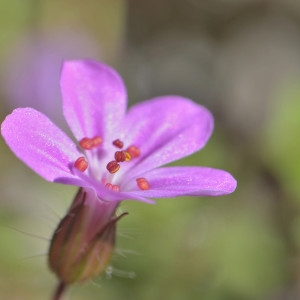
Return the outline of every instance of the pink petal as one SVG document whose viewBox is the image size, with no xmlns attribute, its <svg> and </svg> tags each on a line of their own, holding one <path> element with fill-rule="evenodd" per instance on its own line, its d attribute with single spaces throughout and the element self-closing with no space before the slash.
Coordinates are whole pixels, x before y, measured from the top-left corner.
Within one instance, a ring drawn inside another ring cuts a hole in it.
<svg viewBox="0 0 300 300">
<path fill-rule="evenodd" d="M 179 159 L 197 151 L 205 145 L 211 134 L 213 129 L 213 118 L 210 112 L 205 108 L 185 98 L 177 96 L 167 96 L 156 98 L 136 105 L 131 108 L 124 122 L 124 128 L 123 137 L 127 144 L 133 144 L 141 149 L 141 157 L 134 160 L 136 165 L 135 169 L 129 171 L 138 174 Z"/>
<path fill-rule="evenodd" d="M 225 195 L 231 193 L 235 190 L 237 184 L 235 179 L 228 172 L 221 170 L 204 167 L 167 167 L 153 170 L 144 174 L 143 177 L 150 183 L 150 189 L 145 191 L 139 190 L 137 183 L 133 179 L 126 185 L 126 189 L 132 190 L 134 194 L 152 198 L 183 196 L 216 196 Z"/>
<path fill-rule="evenodd" d="M 75 137 L 79 140 L 85 137 L 93 137 L 97 135 L 104 139 L 111 136 L 118 131 L 119 122 L 122 120 L 125 113 L 127 100 L 126 91 L 122 80 L 118 74 L 111 68 L 103 64 L 92 61 L 85 60 L 83 61 L 69 61 L 64 63 L 61 76 L 61 86 L 63 102 L 63 109 L 64 115 Z"/>
<path fill-rule="evenodd" d="M 112 191 L 107 188 L 101 183 L 93 178 L 79 171 L 74 168 L 73 171 L 82 181 L 82 187 L 86 187 L 93 188 L 96 193 L 101 200 L 109 202 L 117 202 L 125 200 L 134 200 L 148 203 L 152 204 L 156 202 L 154 200 L 148 199 L 141 194 L 141 195 L 136 194 L 129 192 L 116 192 Z"/>
<path fill-rule="evenodd" d="M 1 132 L 7 144 L 15 154 L 20 159 L 37 173 L 45 179 L 49 181 L 61 181 L 57 178 L 70 182 L 79 184 L 78 179 L 70 172 L 70 165 L 82 154 L 77 150 L 76 146 L 70 138 L 50 121 L 45 115 L 31 108 L 20 108 L 13 111 L 12 114 L 8 115 L 1 126 Z"/>
</svg>

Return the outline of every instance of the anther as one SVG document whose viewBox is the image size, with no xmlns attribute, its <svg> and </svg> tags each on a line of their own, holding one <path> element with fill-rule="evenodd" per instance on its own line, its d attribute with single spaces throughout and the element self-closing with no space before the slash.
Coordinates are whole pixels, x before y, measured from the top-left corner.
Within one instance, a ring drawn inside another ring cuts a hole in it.
<svg viewBox="0 0 300 300">
<path fill-rule="evenodd" d="M 120 168 L 120 166 L 117 161 L 114 160 L 114 161 L 109 162 L 106 167 L 108 171 L 112 174 L 116 173 Z"/>
<path fill-rule="evenodd" d="M 120 187 L 117 185 L 113 185 L 112 188 L 113 191 L 118 192 L 120 191 Z"/>
<path fill-rule="evenodd" d="M 144 178 L 137 178 L 136 180 L 138 187 L 142 190 L 148 190 L 150 189 L 150 185 L 148 181 Z"/>
<path fill-rule="evenodd" d="M 117 147 L 118 148 L 122 149 L 124 145 L 124 144 L 121 140 L 117 139 L 118 140 L 113 141 L 113 145 Z"/>
<path fill-rule="evenodd" d="M 92 138 L 93 146 L 95 147 L 99 146 L 102 142 L 102 138 L 98 136 L 94 136 L 96 137 Z"/>
<path fill-rule="evenodd" d="M 131 160 L 131 156 L 128 152 L 124 151 L 117 151 L 115 152 L 115 156 L 114 156 L 116 161 L 119 162 L 129 161 Z"/>
<path fill-rule="evenodd" d="M 110 190 L 112 190 L 113 186 L 111 183 L 106 183 L 105 186 L 107 188 Z"/>
<path fill-rule="evenodd" d="M 93 146 L 93 142 L 92 139 L 85 137 L 79 141 L 79 145 L 82 146 L 80 147 L 86 150 L 88 150 L 92 149 L 94 145 Z"/>
<path fill-rule="evenodd" d="M 120 187 L 117 185 L 113 185 L 110 183 L 106 183 L 105 186 L 107 188 L 110 190 L 117 192 L 121 191 L 120 190 Z"/>
<path fill-rule="evenodd" d="M 83 149 L 88 150 L 93 149 L 91 148 L 99 146 L 102 142 L 102 139 L 98 136 L 93 137 L 95 138 L 89 138 L 85 137 L 79 141 L 79 144 Z"/>
<path fill-rule="evenodd" d="M 139 157 L 140 155 L 140 149 L 137 147 L 133 145 L 129 146 L 126 150 L 126 152 L 128 152 L 131 156 L 133 158 Z"/>
<path fill-rule="evenodd" d="M 75 168 L 82 172 L 84 172 L 88 167 L 88 163 L 84 157 L 80 157 L 75 161 L 74 166 Z"/>
</svg>

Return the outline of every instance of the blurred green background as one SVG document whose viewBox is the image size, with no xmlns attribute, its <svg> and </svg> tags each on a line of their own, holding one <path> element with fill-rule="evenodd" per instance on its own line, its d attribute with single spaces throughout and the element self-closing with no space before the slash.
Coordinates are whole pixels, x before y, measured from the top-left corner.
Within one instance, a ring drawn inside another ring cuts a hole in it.
<svg viewBox="0 0 300 300">
<path fill-rule="evenodd" d="M 226 169 L 238 180 L 238 188 L 231 196 L 214 198 L 187 198 L 158 200 L 156 205 L 132 202 L 123 203 L 121 208 L 130 214 L 118 223 L 117 247 L 110 271 L 91 282 L 71 287 L 66 298 L 71 300 L 90 299 L 155 299 L 250 300 L 254 299 L 283 300 L 300 299 L 300 83 L 300 0 L 143 0 L 88 0 L 82 1 L 24 0 L 18 1 L 0 0 L 0 114 L 1 120 L 15 107 L 32 106 L 44 112 L 63 128 L 67 128 L 62 117 L 58 82 L 61 63 L 64 59 L 93 58 L 113 65 L 123 77 L 128 88 L 130 104 L 163 94 L 178 94 L 188 97 L 208 107 L 215 115 L 215 132 L 205 149 L 177 163 L 185 165 L 202 165 Z M 0 176 L 0 299 L 49 299 L 56 284 L 56 277 L 47 269 L 47 251 L 50 237 L 58 222 L 65 213 L 76 191 L 74 187 L 47 183 L 17 160 L 1 138 Z"/>
</svg>

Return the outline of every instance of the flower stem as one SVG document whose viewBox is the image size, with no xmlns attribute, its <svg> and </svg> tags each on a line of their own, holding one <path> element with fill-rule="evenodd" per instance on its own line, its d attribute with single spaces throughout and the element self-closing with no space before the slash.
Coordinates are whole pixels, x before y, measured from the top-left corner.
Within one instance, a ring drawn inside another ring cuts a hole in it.
<svg viewBox="0 0 300 300">
<path fill-rule="evenodd" d="M 53 300 L 62 300 L 62 297 L 65 290 L 66 289 L 66 285 L 62 282 L 61 281 L 58 285 L 54 295 Z"/>
</svg>

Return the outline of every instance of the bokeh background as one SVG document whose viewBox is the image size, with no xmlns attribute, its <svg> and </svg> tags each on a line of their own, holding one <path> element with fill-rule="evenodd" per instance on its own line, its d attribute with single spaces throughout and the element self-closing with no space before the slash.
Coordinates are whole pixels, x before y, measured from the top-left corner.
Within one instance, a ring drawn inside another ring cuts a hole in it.
<svg viewBox="0 0 300 300">
<path fill-rule="evenodd" d="M 254 299 L 281 300 L 300 299 L 300 66 L 300 0 L 90 0 L 80 1 L 26 0 L 18 1 L 0 0 L 0 116 L 1 122 L 14 107 L 31 106 L 44 112 L 63 128 L 67 129 L 61 114 L 61 101 L 58 81 L 61 62 L 66 59 L 91 58 L 105 62 L 115 67 L 125 80 L 128 90 L 130 104 L 163 94 L 181 94 L 208 107 L 215 115 L 215 131 L 205 149 L 177 163 L 185 165 L 202 165 L 226 169 L 239 181 L 235 194 L 217 198 L 186 198 L 158 200 L 156 206 L 127 201 L 121 208 L 130 214 L 118 223 L 117 249 L 110 269 L 100 277 L 81 285 L 71 287 L 66 298 L 71 300 L 90 299 L 155 299 L 250 300 Z M 0 145 L 0 299 L 31 300 L 49 299 L 56 284 L 56 277 L 47 269 L 47 251 L 51 234 L 68 207 L 76 191 L 74 187 L 47 183 L 16 159 L 1 138 Z"/>
</svg>

